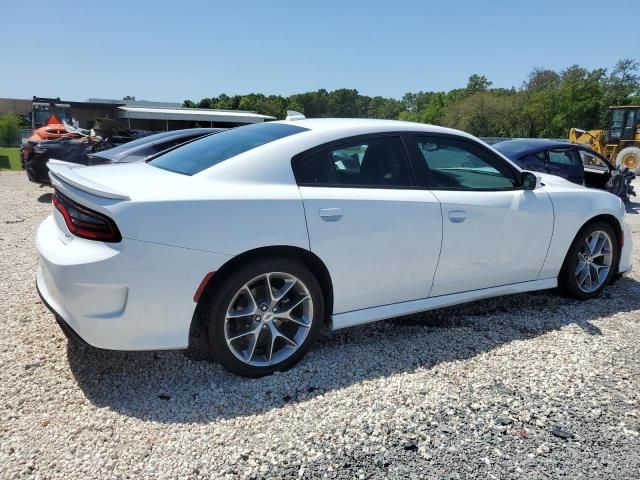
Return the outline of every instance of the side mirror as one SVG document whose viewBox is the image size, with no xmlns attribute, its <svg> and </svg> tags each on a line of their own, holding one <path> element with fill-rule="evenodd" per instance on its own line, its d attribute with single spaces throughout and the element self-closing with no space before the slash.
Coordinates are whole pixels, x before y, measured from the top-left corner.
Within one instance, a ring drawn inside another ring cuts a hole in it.
<svg viewBox="0 0 640 480">
<path fill-rule="evenodd" d="M 522 186 L 524 190 L 534 190 L 540 188 L 542 185 L 542 179 L 540 175 L 528 171 L 524 171 L 521 178 Z"/>
</svg>

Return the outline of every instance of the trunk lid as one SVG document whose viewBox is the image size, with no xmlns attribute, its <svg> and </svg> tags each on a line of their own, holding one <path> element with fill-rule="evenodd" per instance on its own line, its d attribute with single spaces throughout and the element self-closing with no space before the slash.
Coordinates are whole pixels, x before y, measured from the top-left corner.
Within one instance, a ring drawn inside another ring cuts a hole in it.
<svg viewBox="0 0 640 480">
<path fill-rule="evenodd" d="M 117 164 L 75 168 L 55 162 L 49 163 L 50 175 L 53 185 L 57 188 L 68 191 L 69 187 L 99 198 L 87 199 L 92 203 L 105 203 L 98 199 L 125 201 L 129 200 L 140 201 L 151 201 L 161 199 L 165 200 L 173 197 L 172 192 L 185 192 L 180 187 L 191 181 L 191 177 L 178 174 L 150 166 L 145 163 Z"/>
<path fill-rule="evenodd" d="M 169 243 L 172 237 L 170 228 L 165 228 L 162 212 L 167 212 L 183 202 L 196 204 L 211 191 L 209 186 L 195 178 L 167 171 L 142 163 L 124 164 L 84 167 L 72 167 L 55 162 L 49 163 L 51 183 L 60 193 L 81 206 L 108 217 L 115 223 L 123 238 Z M 68 238 L 72 238 L 62 215 L 54 207 L 54 215 L 56 222 L 62 231 Z"/>
</svg>

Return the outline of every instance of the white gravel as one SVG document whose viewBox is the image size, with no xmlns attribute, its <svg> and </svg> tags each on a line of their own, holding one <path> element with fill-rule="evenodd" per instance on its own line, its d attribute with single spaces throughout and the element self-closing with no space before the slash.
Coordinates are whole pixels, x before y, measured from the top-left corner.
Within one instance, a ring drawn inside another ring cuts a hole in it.
<svg viewBox="0 0 640 480">
<path fill-rule="evenodd" d="M 102 352 L 69 344 L 33 288 L 37 262 L 32 239 L 37 225 L 51 211 L 49 189 L 30 184 L 21 171 L 0 174 L 0 477 L 5 478 L 392 478 L 640 478 L 640 255 L 633 256 L 636 271 L 609 288 L 601 299 L 580 303 L 544 293 L 489 300 L 447 310 L 325 334 L 313 351 L 293 370 L 255 381 L 229 375 L 217 365 L 191 361 L 179 352 L 137 353 Z M 640 227 L 640 217 L 633 208 L 628 218 L 636 233 Z"/>
</svg>

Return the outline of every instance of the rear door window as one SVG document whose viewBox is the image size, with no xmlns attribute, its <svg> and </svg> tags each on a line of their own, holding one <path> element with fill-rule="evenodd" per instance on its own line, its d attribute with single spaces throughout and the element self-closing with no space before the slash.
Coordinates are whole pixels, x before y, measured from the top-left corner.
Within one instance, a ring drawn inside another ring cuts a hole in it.
<svg viewBox="0 0 640 480">
<path fill-rule="evenodd" d="M 368 138 L 325 149 L 306 157 L 302 161 L 302 167 L 297 175 L 299 184 L 322 186 L 346 186 L 375 188 L 384 187 L 408 187 L 414 185 L 408 158 L 400 137 L 392 136 Z"/>
<path fill-rule="evenodd" d="M 572 149 L 558 149 L 554 150 L 549 150 L 548 152 L 549 162 L 556 165 L 561 166 L 580 166 L 582 163 L 580 156 Z"/>
</svg>

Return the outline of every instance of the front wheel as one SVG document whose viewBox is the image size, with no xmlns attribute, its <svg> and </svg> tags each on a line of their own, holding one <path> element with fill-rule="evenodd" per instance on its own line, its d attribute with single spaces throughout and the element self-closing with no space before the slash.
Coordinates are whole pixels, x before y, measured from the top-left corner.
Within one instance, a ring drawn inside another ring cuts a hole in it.
<svg viewBox="0 0 640 480">
<path fill-rule="evenodd" d="M 611 226 L 603 222 L 594 222 L 584 227 L 577 235 L 568 252 L 559 277 L 559 285 L 564 293 L 581 300 L 597 297 L 609 283 L 614 275 L 619 256 L 619 246 L 617 236 Z"/>
<path fill-rule="evenodd" d="M 307 352 L 320 330 L 324 316 L 324 303 L 321 288 L 316 278 L 303 264 L 287 259 L 274 259 L 255 262 L 245 266 L 231 275 L 219 289 L 206 298 L 200 308 L 207 325 L 209 347 L 222 366 L 239 375 L 249 377 L 258 377 L 291 367 Z"/>
<path fill-rule="evenodd" d="M 636 174 L 636 175 L 640 175 L 640 147 L 635 146 L 631 146 L 623 149 L 618 153 L 616 160 L 617 165 L 622 168 L 626 167 L 632 172 Z"/>
</svg>

